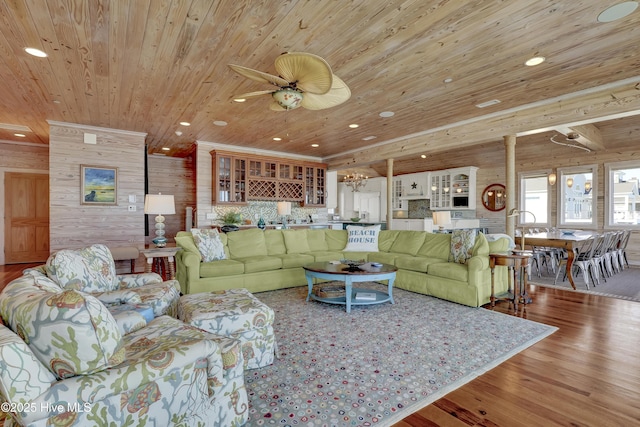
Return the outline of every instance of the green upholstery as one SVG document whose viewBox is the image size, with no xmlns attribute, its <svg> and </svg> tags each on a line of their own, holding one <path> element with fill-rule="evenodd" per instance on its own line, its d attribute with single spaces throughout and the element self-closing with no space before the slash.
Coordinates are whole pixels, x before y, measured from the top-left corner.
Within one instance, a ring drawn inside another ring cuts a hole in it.
<svg viewBox="0 0 640 427">
<path fill-rule="evenodd" d="M 395 265 L 398 269 L 394 286 L 471 306 L 479 306 L 489 302 L 491 279 L 488 253 L 494 249 L 510 242 L 505 237 L 489 243 L 481 232 L 474 242 L 472 253 L 466 264 L 458 264 L 448 261 L 451 250 L 451 235 L 416 231 L 386 230 L 380 231 L 378 241 L 378 252 L 344 252 L 348 233 L 344 230 L 316 229 L 301 229 L 269 230 L 249 229 L 221 235 L 230 259 L 203 263 L 190 247 L 190 241 L 181 237 L 188 233 L 179 232 L 177 242 L 184 250 L 176 254 L 177 274 L 183 293 L 193 293 L 246 287 L 251 292 L 259 292 L 295 286 L 307 286 L 303 266 L 316 261 L 331 261 L 343 259 L 362 260 Z M 496 267 L 496 294 L 507 291 L 506 271 L 505 267 Z"/>
</svg>

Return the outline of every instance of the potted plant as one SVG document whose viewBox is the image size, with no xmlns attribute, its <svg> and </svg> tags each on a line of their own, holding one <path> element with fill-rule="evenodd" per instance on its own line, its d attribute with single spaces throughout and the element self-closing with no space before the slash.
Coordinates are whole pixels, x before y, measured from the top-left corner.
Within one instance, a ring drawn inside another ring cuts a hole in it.
<svg viewBox="0 0 640 427">
<path fill-rule="evenodd" d="M 238 224 L 241 224 L 242 220 L 242 216 L 241 216 L 240 212 L 234 211 L 229 211 L 224 214 L 220 219 L 223 225 L 220 229 L 224 232 L 236 231 L 239 229 Z"/>
</svg>

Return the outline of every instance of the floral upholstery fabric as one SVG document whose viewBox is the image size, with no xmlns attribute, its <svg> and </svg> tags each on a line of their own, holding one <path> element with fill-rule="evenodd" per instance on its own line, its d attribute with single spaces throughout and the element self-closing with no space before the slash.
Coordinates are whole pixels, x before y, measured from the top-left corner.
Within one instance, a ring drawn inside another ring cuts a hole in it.
<svg viewBox="0 0 640 427">
<path fill-rule="evenodd" d="M 226 259 L 224 248 L 224 246 L 216 229 L 191 229 L 193 239 L 199 250 L 203 262 L 207 262 Z"/>
<path fill-rule="evenodd" d="M 473 256 L 473 249 L 476 239 L 477 231 L 473 229 L 453 229 L 451 235 L 451 251 L 449 261 L 461 264 L 466 264 L 467 260 Z"/>
<path fill-rule="evenodd" d="M 81 249 L 67 249 L 52 253 L 46 263 L 47 275 L 64 289 L 73 289 L 89 293 L 116 290 L 118 285 L 116 279 L 116 271 L 111 252 L 104 244 L 97 244 Z"/>
<path fill-rule="evenodd" d="M 247 420 L 248 404 L 243 375 L 242 358 L 237 340 L 215 336 L 166 316 L 162 316 L 154 320 L 146 327 L 123 338 L 126 359 L 117 366 L 92 375 L 78 376 L 58 381 L 49 387 L 45 382 L 33 393 L 36 397 L 22 403 L 31 403 L 36 410 L 12 414 L 6 425 L 47 425 L 84 426 L 94 425 L 165 426 L 242 426 Z M 21 355 L 22 370 L 32 371 L 29 360 L 27 355 Z M 3 399 L 16 403 L 16 395 L 5 395 L 2 389 Z M 2 329 L 0 329 L 0 343 L 6 342 Z M 75 407 L 80 409 L 68 411 L 55 409 Z"/>
<path fill-rule="evenodd" d="M 275 316 L 273 310 L 258 299 L 245 289 L 231 289 L 229 290 L 185 295 L 181 297 L 177 316 L 186 323 L 215 334 L 232 337 L 241 341 L 245 369 L 253 369 L 273 364 L 276 345 L 272 324 Z"/>
<path fill-rule="evenodd" d="M 111 304 L 106 306 L 113 316 L 120 331 L 123 336 L 132 332 L 134 332 L 146 326 L 148 322 L 152 321 L 154 317 L 153 309 L 149 306 L 141 304 Z"/>
<path fill-rule="evenodd" d="M 24 340 L 36 357 L 46 365 L 59 379 L 81 374 L 90 374 L 113 366 L 122 362 L 124 358 L 121 333 L 115 320 L 104 304 L 92 296 L 73 290 L 60 290 L 53 292 L 36 287 L 34 276 L 24 276 L 9 283 L 0 295 L 0 314 L 6 323 Z"/>
</svg>

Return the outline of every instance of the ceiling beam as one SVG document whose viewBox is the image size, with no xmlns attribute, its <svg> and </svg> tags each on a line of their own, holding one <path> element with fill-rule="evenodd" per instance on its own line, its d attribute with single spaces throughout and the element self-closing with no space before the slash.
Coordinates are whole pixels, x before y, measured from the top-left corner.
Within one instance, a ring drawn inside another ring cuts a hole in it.
<svg viewBox="0 0 640 427">
<path fill-rule="evenodd" d="M 368 165 L 390 158 L 400 159 L 421 154 L 449 151 L 483 143 L 500 140 L 505 135 L 524 135 L 543 132 L 568 124 L 589 121 L 595 121 L 603 117 L 628 113 L 640 109 L 640 85 L 636 82 L 626 84 L 614 89 L 606 89 L 586 93 L 580 96 L 546 104 L 534 104 L 529 108 L 492 114 L 474 121 L 470 120 L 435 130 L 423 132 L 415 136 L 410 136 L 389 142 L 384 142 L 362 149 L 324 159 L 330 169 L 342 169 Z M 596 133 L 591 130 L 586 132 L 597 141 Z"/>
<path fill-rule="evenodd" d="M 558 126 L 554 129 L 571 139 L 571 143 L 577 143 L 593 151 L 602 151 L 606 149 L 602 139 L 602 136 L 599 129 L 594 124 L 584 124 L 586 125 L 572 126 Z"/>
</svg>

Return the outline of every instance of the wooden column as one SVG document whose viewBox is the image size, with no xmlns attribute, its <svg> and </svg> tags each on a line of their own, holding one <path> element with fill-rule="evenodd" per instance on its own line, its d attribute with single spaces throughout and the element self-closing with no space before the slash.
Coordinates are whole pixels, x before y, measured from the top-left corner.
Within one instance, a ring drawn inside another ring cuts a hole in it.
<svg viewBox="0 0 640 427">
<path fill-rule="evenodd" d="M 387 175 L 386 173 L 387 181 L 387 186 L 386 213 L 387 211 L 386 218 L 387 229 L 390 230 L 393 213 L 392 205 L 393 189 L 393 159 L 386 159 L 387 165 Z"/>
<path fill-rule="evenodd" d="M 506 171 L 506 180 L 505 184 L 506 198 L 505 218 L 506 230 L 506 234 L 515 237 L 515 229 L 516 217 L 508 217 L 509 212 L 516 207 L 516 183 L 515 160 L 516 135 L 508 135 L 503 137 L 504 140 L 506 156 L 505 155 L 506 163 L 505 167 Z"/>
</svg>

